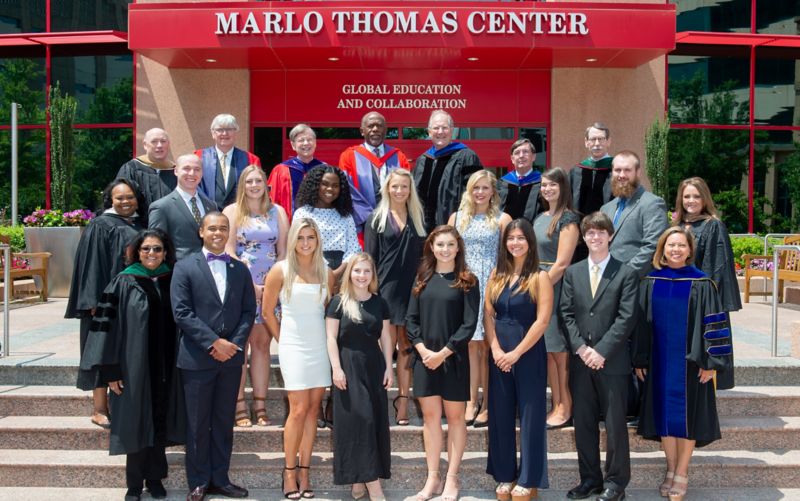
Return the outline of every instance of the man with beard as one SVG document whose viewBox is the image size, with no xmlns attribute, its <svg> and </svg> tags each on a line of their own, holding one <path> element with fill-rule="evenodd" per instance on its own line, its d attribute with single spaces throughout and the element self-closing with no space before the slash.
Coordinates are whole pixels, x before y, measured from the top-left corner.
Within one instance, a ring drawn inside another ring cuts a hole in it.
<svg viewBox="0 0 800 501">
<path fill-rule="evenodd" d="M 638 155 L 632 151 L 626 150 L 617 154 L 612 160 L 611 184 L 612 194 L 617 197 L 602 206 L 601 211 L 612 220 L 614 231 L 610 246 L 610 251 L 613 258 L 634 269 L 641 280 L 652 270 L 652 259 L 656 249 L 659 237 L 668 226 L 667 209 L 664 200 L 645 190 L 639 183 L 642 172 Z M 628 401 L 628 426 L 638 425 L 639 405 L 639 389 L 635 375 L 629 378 Z"/>
<path fill-rule="evenodd" d="M 360 133 L 366 139 L 364 143 L 347 148 L 339 157 L 339 167 L 347 173 L 352 183 L 351 193 L 359 195 L 354 198 L 354 220 L 360 232 L 363 225 L 380 200 L 380 189 L 382 184 L 392 170 L 399 168 L 409 169 L 410 165 L 406 156 L 403 152 L 384 143 L 387 132 L 386 119 L 379 113 L 374 110 L 364 115 L 361 122 Z"/>
<path fill-rule="evenodd" d="M 612 194 L 616 197 L 602 206 L 601 210 L 613 221 L 614 233 L 609 250 L 613 257 L 636 270 L 640 280 L 652 270 L 651 263 L 660 234 L 668 227 L 667 210 L 664 200 L 647 191 L 639 184 L 642 171 L 638 154 L 625 150 L 613 157 L 611 179 Z"/>
<path fill-rule="evenodd" d="M 611 176 L 612 158 L 609 154 L 609 149 L 611 145 L 610 130 L 607 126 L 600 122 L 596 122 L 585 129 L 585 147 L 590 155 L 572 168 L 569 173 L 569 178 L 572 189 L 572 197 L 574 208 L 582 215 L 587 215 L 599 210 L 601 206 L 612 199 L 611 186 Z M 574 263 L 587 257 L 589 251 L 581 238 L 576 248 L 573 258 Z"/>
<path fill-rule="evenodd" d="M 522 138 L 513 143 L 511 147 L 511 161 L 514 169 L 498 180 L 497 185 L 497 191 L 500 198 L 500 207 L 502 211 L 510 215 L 513 220 L 524 216 L 531 223 L 542 210 L 542 206 L 539 202 L 539 197 L 541 182 L 541 173 L 533 167 L 536 156 L 536 150 L 530 139 Z"/>
</svg>

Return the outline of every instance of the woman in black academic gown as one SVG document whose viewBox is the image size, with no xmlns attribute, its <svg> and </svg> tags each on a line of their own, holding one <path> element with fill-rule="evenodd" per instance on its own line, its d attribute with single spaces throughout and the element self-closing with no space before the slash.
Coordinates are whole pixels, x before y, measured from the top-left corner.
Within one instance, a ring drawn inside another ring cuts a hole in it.
<svg viewBox="0 0 800 501">
<path fill-rule="evenodd" d="M 103 192 L 103 205 L 104 211 L 91 221 L 82 234 L 74 260 L 75 264 L 72 278 L 69 298 L 65 318 L 80 318 L 80 353 L 83 354 L 86 338 L 92 318 L 103 291 L 109 283 L 125 266 L 125 248 L 136 235 L 144 227 L 137 213 L 141 198 L 137 185 L 127 179 L 116 179 L 107 185 Z M 93 390 L 94 411 L 90 421 L 106 429 L 109 425 L 107 391 L 106 386 L 99 380 L 97 372 L 80 370 L 77 379 L 77 387 L 83 390 Z"/>
<path fill-rule="evenodd" d="M 662 497 L 669 497 L 671 501 L 681 501 L 687 492 L 689 464 L 695 447 L 701 447 L 721 438 L 716 402 L 715 372 L 731 368 L 733 351 L 727 312 L 723 310 L 714 282 L 704 273 L 692 265 L 696 247 L 691 231 L 681 226 L 672 226 L 660 236 L 653 260 L 654 270 L 643 279 L 640 297 L 643 312 L 635 341 L 634 360 L 637 376 L 644 381 L 646 375 L 646 388 L 638 433 L 648 439 L 660 440 L 666 457 L 667 471 L 660 489 Z"/>
<path fill-rule="evenodd" d="M 728 312 L 741 310 L 742 304 L 735 269 L 734 257 L 731 242 L 726 226 L 719 218 L 709 189 L 705 181 L 699 177 L 692 177 L 682 181 L 678 187 L 673 224 L 679 224 L 690 230 L 695 238 L 696 250 L 693 264 L 712 279 L 717 287 L 723 311 Z M 729 389 L 734 387 L 734 368 L 732 362 L 730 369 L 719 373 L 716 381 L 718 389 Z"/>
<path fill-rule="evenodd" d="M 411 381 L 411 372 L 408 368 L 409 350 L 410 346 L 405 326 L 409 294 L 414 284 L 414 274 L 409 270 L 415 270 L 419 264 L 425 237 L 424 214 L 411 173 L 404 169 L 394 169 L 387 177 L 381 188 L 380 201 L 370 216 L 364 228 L 364 249 L 373 259 L 377 268 L 380 296 L 389 304 L 390 316 L 390 332 L 393 346 L 397 345 L 397 373 L 398 393 L 393 402 L 395 410 L 395 424 L 402 426 L 410 424 L 408 410 Z"/>
<path fill-rule="evenodd" d="M 158 228 L 141 231 L 128 249 L 129 265 L 115 277 L 105 290 L 97 308 L 81 361 L 81 369 L 97 371 L 102 382 L 107 383 L 112 392 L 110 402 L 112 414 L 110 441 L 110 455 L 127 454 L 126 466 L 127 500 L 139 500 L 145 483 L 153 499 L 167 496 L 161 480 L 167 477 L 165 447 L 185 442 L 183 402 L 176 366 L 177 336 L 171 309 L 170 292 L 171 269 L 175 259 L 174 248 L 168 236 Z"/>
</svg>

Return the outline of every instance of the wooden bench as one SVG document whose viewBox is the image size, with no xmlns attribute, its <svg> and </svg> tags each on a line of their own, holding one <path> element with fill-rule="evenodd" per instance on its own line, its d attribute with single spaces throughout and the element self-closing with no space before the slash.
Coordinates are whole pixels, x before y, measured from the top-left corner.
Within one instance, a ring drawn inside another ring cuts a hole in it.
<svg viewBox="0 0 800 501">
<path fill-rule="evenodd" d="M 48 297 L 48 284 L 47 275 L 48 263 L 51 253 L 47 252 L 28 253 L 20 252 L 12 252 L 12 266 L 10 270 L 10 276 L 9 293 L 11 298 L 15 298 L 14 285 L 14 281 L 22 279 L 34 279 L 34 277 L 39 277 L 41 282 L 41 289 L 36 291 L 43 301 L 46 302 Z M 4 280 L 6 263 L 4 261 L 4 255 L 0 251 L 0 281 Z M 6 244 L 10 244 L 10 237 L 6 236 L 0 236 L 0 243 Z"/>
<path fill-rule="evenodd" d="M 773 270 L 768 269 L 767 263 L 772 263 L 773 255 L 761 255 L 743 254 L 745 275 L 744 302 L 748 304 L 750 295 L 765 296 L 772 296 L 772 289 L 761 292 L 750 292 L 750 280 L 754 277 L 764 277 L 769 279 L 773 279 Z M 778 280 L 778 302 L 782 302 L 784 294 L 784 281 L 795 281 L 800 282 L 800 252 L 792 250 L 779 251 Z M 800 245 L 800 235 L 785 237 L 783 243 L 786 245 Z M 761 260 L 760 266 L 753 262 Z"/>
</svg>

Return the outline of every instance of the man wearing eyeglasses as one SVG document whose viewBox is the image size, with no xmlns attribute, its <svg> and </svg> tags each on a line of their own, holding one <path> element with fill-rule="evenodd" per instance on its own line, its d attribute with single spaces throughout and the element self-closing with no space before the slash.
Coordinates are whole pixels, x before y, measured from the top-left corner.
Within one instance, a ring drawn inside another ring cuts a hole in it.
<svg viewBox="0 0 800 501">
<path fill-rule="evenodd" d="M 239 127 L 236 118 L 230 114 L 218 114 L 211 123 L 211 134 L 215 145 L 196 151 L 195 154 L 202 159 L 203 177 L 199 188 L 202 194 L 215 202 L 220 210 L 235 201 L 236 191 L 239 175 L 244 168 L 251 164 L 261 166 L 260 158 L 252 153 L 239 149 L 234 146 Z"/>
<path fill-rule="evenodd" d="M 572 189 L 574 208 L 582 215 L 587 215 L 599 210 L 602 205 L 610 201 L 613 197 L 611 187 L 611 178 L 612 156 L 608 153 L 611 145 L 610 130 L 606 125 L 600 122 L 596 122 L 585 129 L 585 146 L 589 155 L 570 170 L 569 176 Z M 587 257 L 588 253 L 586 244 L 580 240 L 573 257 L 573 262 L 579 261 Z"/>
</svg>

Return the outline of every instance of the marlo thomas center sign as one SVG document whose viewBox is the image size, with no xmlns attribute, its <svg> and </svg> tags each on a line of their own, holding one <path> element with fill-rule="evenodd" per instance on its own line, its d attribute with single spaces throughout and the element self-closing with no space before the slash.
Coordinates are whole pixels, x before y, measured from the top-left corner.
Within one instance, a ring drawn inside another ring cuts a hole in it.
<svg viewBox="0 0 800 501">
<path fill-rule="evenodd" d="M 586 14 L 578 12 L 534 11 L 473 11 L 468 13 L 451 10 L 439 11 L 398 11 L 380 10 L 376 11 L 336 10 L 327 12 L 330 17 L 327 24 L 322 12 L 312 10 L 301 13 L 291 11 L 231 12 L 216 12 L 216 35 L 290 34 L 319 34 L 329 26 L 338 34 L 454 34 L 463 29 L 474 35 L 491 34 L 573 35 L 584 36 L 589 34 Z"/>
</svg>

